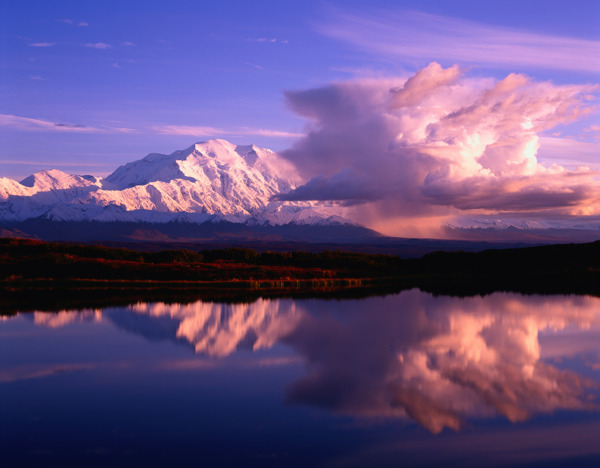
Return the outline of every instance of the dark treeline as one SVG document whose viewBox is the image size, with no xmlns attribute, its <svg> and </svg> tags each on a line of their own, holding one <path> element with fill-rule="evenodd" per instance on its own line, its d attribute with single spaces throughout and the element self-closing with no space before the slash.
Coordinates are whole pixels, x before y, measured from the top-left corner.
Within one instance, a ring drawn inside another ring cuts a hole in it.
<svg viewBox="0 0 600 468">
<path fill-rule="evenodd" d="M 231 248 L 196 252 L 191 250 L 168 250 L 157 252 L 142 252 L 119 248 L 5 238 L 0 240 L 0 278 L 26 278 L 139 280 L 226 281 L 235 279 L 242 280 L 306 279 L 315 278 L 365 278 L 395 275 L 402 261 L 399 257 L 390 255 L 378 255 L 338 251 L 317 253 L 297 252 L 259 252 L 244 248 Z"/>
<path fill-rule="evenodd" d="M 233 248 L 195 252 L 191 250 L 169 250 L 157 252 L 143 252 L 118 248 L 0 238 L 0 277 L 5 285 L 36 280 L 49 280 L 156 281 L 220 282 L 241 281 L 288 281 L 275 287 L 287 288 L 293 280 L 306 281 L 316 279 L 323 281 L 347 279 L 373 279 L 393 284 L 395 288 L 418 287 L 435 293 L 460 295 L 479 294 L 502 290 L 524 292 L 555 293 L 599 293 L 600 289 L 600 241 L 587 244 L 571 244 L 484 251 L 476 253 L 458 252 L 435 252 L 418 259 L 405 259 L 391 255 L 336 251 L 316 253 L 302 252 L 258 252 L 251 249 Z"/>
</svg>

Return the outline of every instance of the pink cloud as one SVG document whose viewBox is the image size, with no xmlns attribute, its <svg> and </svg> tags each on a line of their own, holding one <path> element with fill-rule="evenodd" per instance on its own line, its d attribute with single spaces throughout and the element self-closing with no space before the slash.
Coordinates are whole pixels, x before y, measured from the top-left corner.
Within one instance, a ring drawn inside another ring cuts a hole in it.
<svg viewBox="0 0 600 468">
<path fill-rule="evenodd" d="M 531 213 L 554 210 L 564 213 L 581 214 L 579 208 L 585 205 L 588 214 L 600 212 L 600 191 L 593 172 L 584 170 L 570 171 L 556 165 L 548 167 L 538 161 L 537 154 L 541 144 L 539 133 L 561 124 L 567 124 L 591 112 L 590 95 L 597 88 L 589 85 L 555 85 L 549 82 L 537 82 L 524 75 L 514 73 L 499 81 L 466 78 L 458 66 L 445 69 L 434 62 L 408 79 L 356 80 L 303 91 L 286 92 L 290 108 L 310 121 L 307 135 L 282 155 L 296 165 L 304 177 L 313 177 L 308 183 L 292 192 L 278 197 L 283 200 L 340 200 L 348 204 L 375 203 L 380 206 L 370 208 L 387 218 L 415 213 L 450 216 L 464 210 L 483 210 L 501 212 L 527 211 Z"/>
</svg>

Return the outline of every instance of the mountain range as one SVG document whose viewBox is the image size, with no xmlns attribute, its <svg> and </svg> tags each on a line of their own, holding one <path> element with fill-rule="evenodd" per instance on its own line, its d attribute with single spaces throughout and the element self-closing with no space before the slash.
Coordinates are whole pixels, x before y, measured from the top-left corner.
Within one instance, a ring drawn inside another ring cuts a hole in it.
<svg viewBox="0 0 600 468">
<path fill-rule="evenodd" d="M 141 159 L 121 166 L 105 178 L 88 175 L 73 175 L 54 169 L 35 173 L 19 182 L 8 178 L 0 178 L 0 236 L 31 237 L 47 240 L 134 242 L 191 242 L 232 244 L 298 242 L 338 244 L 388 244 L 406 240 L 386 237 L 351 220 L 341 204 L 333 202 L 279 201 L 275 197 L 293 190 L 302 184 L 294 167 L 286 160 L 271 150 L 250 145 L 236 145 L 220 138 L 195 144 L 171 154 L 152 153 Z M 545 228 L 480 224 L 466 227 L 446 227 L 447 238 L 482 243 L 529 243 L 588 242 L 600 238 L 600 229 Z"/>
<path fill-rule="evenodd" d="M 104 178 L 87 175 L 71 175 L 56 169 L 38 172 L 20 181 L 0 177 L 0 234 L 59 240 L 201 240 L 220 238 L 326 241 L 333 240 L 359 240 L 380 236 L 376 232 L 363 227 L 340 215 L 341 206 L 331 203 L 273 201 L 273 196 L 295 189 L 300 182 L 292 165 L 272 151 L 252 145 L 241 146 L 216 138 L 167 155 L 155 153 L 120 167 Z"/>
</svg>

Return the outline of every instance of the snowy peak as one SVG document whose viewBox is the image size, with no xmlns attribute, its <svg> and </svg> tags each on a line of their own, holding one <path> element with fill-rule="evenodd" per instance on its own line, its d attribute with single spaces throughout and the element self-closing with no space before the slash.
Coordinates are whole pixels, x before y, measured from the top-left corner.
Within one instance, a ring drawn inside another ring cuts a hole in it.
<svg viewBox="0 0 600 468">
<path fill-rule="evenodd" d="M 26 187 L 35 189 L 35 192 L 55 190 L 61 190 L 79 187 L 84 187 L 94 185 L 100 186 L 100 179 L 93 176 L 87 176 L 71 175 L 55 169 L 38 172 L 22 180 L 20 184 Z"/>
<path fill-rule="evenodd" d="M 0 178 L 0 201 L 8 200 L 9 197 L 31 197 L 39 193 L 51 192 L 53 191 L 77 189 L 87 187 L 102 187 L 102 180 L 96 177 L 87 175 L 81 176 L 68 174 L 61 171 L 53 169 L 38 172 L 24 179 L 20 182 L 7 178 Z"/>
<path fill-rule="evenodd" d="M 152 153 L 141 159 L 122 166 L 105 178 L 112 188 L 118 190 L 122 190 L 140 185 L 144 185 L 153 182 L 168 182 L 179 179 L 188 180 L 190 179 L 181 171 L 177 162 L 176 157 L 173 157 L 176 153 L 170 156 L 158 153 Z"/>
<path fill-rule="evenodd" d="M 132 162 L 120 167 L 105 179 L 116 189 L 121 190 L 154 182 L 170 182 L 176 180 L 186 180 L 193 183 L 197 182 L 212 186 L 214 181 L 221 178 L 223 172 L 236 171 L 240 174 L 250 175 L 252 179 L 259 179 L 268 180 L 277 192 L 290 190 L 290 181 L 288 175 L 292 173 L 290 164 L 271 151 L 253 146 L 237 146 L 225 140 L 216 139 L 196 144 L 186 149 L 177 151 L 169 155 L 157 153 L 152 153 L 140 160 Z"/>
</svg>

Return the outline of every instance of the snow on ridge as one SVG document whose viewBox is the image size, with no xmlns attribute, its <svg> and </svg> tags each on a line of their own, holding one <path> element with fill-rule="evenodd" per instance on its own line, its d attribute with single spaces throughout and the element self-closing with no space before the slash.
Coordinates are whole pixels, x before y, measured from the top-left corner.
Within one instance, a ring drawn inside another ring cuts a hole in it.
<svg viewBox="0 0 600 468">
<path fill-rule="evenodd" d="M 16 221 L 39 217 L 55 220 L 76 221 L 90 220 L 103 221 L 162 222 L 172 221 L 201 223 L 212 220 L 242 223 L 246 222 L 275 225 L 294 224 L 346 224 L 351 222 L 339 216 L 340 208 L 333 204 L 326 205 L 313 202 L 287 202 L 271 201 L 273 196 L 294 189 L 300 181 L 292 165 L 271 150 L 249 145 L 236 145 L 225 140 L 217 139 L 198 143 L 170 154 L 151 153 L 142 159 L 125 164 L 104 179 L 91 176 L 70 175 L 58 170 L 42 171 L 26 178 L 20 183 L 10 179 L 0 178 L 0 220 Z"/>
</svg>

